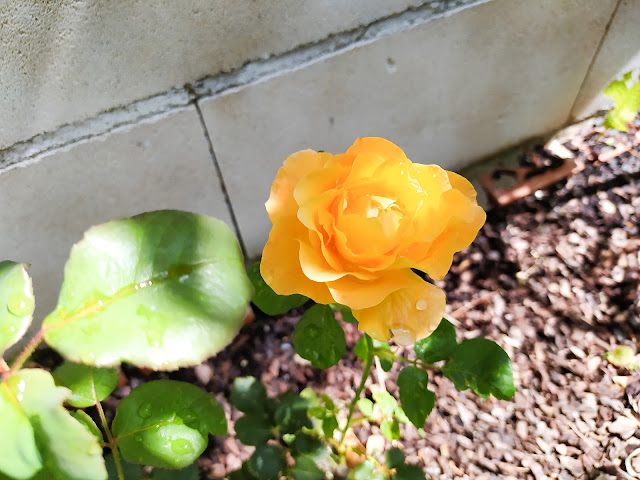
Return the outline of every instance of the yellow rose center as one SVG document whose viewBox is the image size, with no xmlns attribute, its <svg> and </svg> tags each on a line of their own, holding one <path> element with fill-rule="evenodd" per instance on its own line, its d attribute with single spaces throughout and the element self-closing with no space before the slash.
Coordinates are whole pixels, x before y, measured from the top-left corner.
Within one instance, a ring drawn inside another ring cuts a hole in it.
<svg viewBox="0 0 640 480">
<path fill-rule="evenodd" d="M 379 228 L 383 235 L 388 238 L 394 235 L 397 231 L 402 218 L 402 214 L 399 207 L 394 199 L 381 196 L 371 195 L 363 195 L 350 202 L 344 197 L 342 205 L 344 213 L 365 219 L 372 220 Z"/>
</svg>

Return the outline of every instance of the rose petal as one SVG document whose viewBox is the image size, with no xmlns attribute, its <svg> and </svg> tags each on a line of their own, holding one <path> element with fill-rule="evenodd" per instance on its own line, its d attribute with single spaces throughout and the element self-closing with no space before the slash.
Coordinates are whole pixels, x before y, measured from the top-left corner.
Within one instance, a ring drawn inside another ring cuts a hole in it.
<svg viewBox="0 0 640 480">
<path fill-rule="evenodd" d="M 364 137 L 362 138 L 358 138 L 353 144 L 344 154 L 348 156 L 355 156 L 363 154 L 371 154 L 382 157 L 386 160 L 397 159 L 406 159 L 406 156 L 403 150 L 393 143 L 383 138 L 375 137 Z"/>
<path fill-rule="evenodd" d="M 296 214 L 298 207 L 293 194 L 295 187 L 302 178 L 311 172 L 321 168 L 327 159 L 332 156 L 329 154 L 316 152 L 312 150 L 305 150 L 293 154 L 287 158 L 283 165 L 279 170 L 272 185 L 270 196 L 265 205 L 271 221 L 274 225 L 284 217 L 289 217 Z"/>
<path fill-rule="evenodd" d="M 336 302 L 348 306 L 353 309 L 364 309 L 378 304 L 384 300 L 388 295 L 397 290 L 411 286 L 412 282 L 418 277 L 409 269 L 404 269 L 400 270 L 387 270 L 379 272 L 379 275 L 373 280 L 362 280 L 352 275 L 347 275 L 335 281 L 326 283 L 332 295 Z"/>
<path fill-rule="evenodd" d="M 443 290 L 421 279 L 417 275 L 413 274 L 414 279 L 411 286 L 393 292 L 379 304 L 369 308 L 352 311 L 358 322 L 359 330 L 364 331 L 377 340 L 386 342 L 390 337 L 390 331 L 394 336 L 394 340 L 399 344 L 406 345 L 428 336 L 437 327 L 443 316 L 446 300 Z"/>
<path fill-rule="evenodd" d="M 261 264 L 261 274 L 266 283 L 279 295 L 302 294 L 312 299 L 318 303 L 329 304 L 335 301 L 331 295 L 325 283 L 312 282 L 303 272 L 298 257 L 299 243 L 297 239 L 305 230 L 294 216 L 295 222 L 284 222 L 273 226 L 264 249 Z M 295 226 L 302 227 L 303 232 L 296 232 Z"/>
</svg>

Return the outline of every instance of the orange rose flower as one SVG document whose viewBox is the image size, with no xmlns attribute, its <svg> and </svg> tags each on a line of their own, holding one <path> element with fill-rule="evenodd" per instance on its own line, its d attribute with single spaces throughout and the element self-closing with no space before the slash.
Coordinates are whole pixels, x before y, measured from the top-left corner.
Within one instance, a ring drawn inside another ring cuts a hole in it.
<svg viewBox="0 0 640 480">
<path fill-rule="evenodd" d="M 467 247 L 473 241 L 486 218 L 485 212 L 477 204 L 475 190 L 465 178 L 436 166 L 412 163 L 398 146 L 382 138 L 360 138 L 343 154 L 336 155 L 306 150 L 291 155 L 280 169 L 274 181 L 266 207 L 273 226 L 263 252 L 261 273 L 266 283 L 279 295 L 302 294 L 321 304 L 340 303 L 351 308 L 361 330 L 378 340 L 387 341 L 391 335 L 397 343 L 406 345 L 427 336 L 436 328 L 444 313 L 445 295 L 441 289 L 423 280 L 410 269 L 419 269 L 434 279 L 442 279 L 451 266 L 453 254 Z"/>
</svg>

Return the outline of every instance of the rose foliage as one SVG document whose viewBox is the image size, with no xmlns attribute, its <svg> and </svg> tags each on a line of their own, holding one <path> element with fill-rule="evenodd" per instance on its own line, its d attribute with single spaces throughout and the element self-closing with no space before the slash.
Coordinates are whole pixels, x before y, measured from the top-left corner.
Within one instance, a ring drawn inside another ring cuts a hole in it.
<svg viewBox="0 0 640 480">
<path fill-rule="evenodd" d="M 310 150 L 300 151 L 288 157 L 275 178 L 266 207 L 273 226 L 262 256 L 261 274 L 268 285 L 279 295 L 302 294 L 321 304 L 337 303 L 351 307 L 360 329 L 381 342 L 393 337 L 396 343 L 407 344 L 428 336 L 438 325 L 444 313 L 445 295 L 441 289 L 425 281 L 411 269 L 417 269 L 437 280 L 442 278 L 450 268 L 454 254 L 470 245 L 485 221 L 486 214 L 477 203 L 475 190 L 469 182 L 458 174 L 444 170 L 438 166 L 412 163 L 398 146 L 382 138 L 360 138 L 343 154 L 334 155 Z"/>
</svg>

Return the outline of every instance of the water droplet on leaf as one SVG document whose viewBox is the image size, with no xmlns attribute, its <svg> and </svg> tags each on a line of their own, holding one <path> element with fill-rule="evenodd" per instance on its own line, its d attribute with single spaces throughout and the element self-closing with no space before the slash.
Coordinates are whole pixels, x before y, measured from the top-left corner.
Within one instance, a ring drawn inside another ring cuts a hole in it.
<svg viewBox="0 0 640 480">
<path fill-rule="evenodd" d="M 145 419 L 149 418 L 152 414 L 152 407 L 150 403 L 145 403 L 141 404 L 137 411 L 138 416 L 143 419 Z"/>
<path fill-rule="evenodd" d="M 185 439 L 177 439 L 172 441 L 171 442 L 171 448 L 172 452 L 177 454 L 184 455 L 189 454 L 194 452 L 195 450 L 191 442 Z"/>
<path fill-rule="evenodd" d="M 34 305 L 33 299 L 28 297 L 21 293 L 17 293 L 10 296 L 7 306 L 9 312 L 16 316 L 22 317 L 28 315 L 32 312 Z"/>
</svg>

